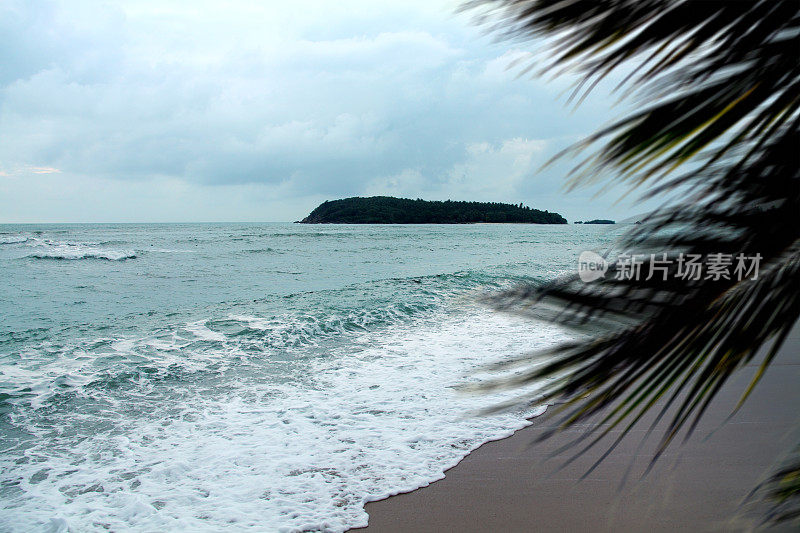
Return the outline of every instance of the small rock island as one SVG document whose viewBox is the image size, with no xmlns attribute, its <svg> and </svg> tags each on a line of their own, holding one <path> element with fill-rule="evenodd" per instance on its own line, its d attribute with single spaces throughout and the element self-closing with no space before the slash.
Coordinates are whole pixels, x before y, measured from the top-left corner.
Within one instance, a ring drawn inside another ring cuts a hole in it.
<svg viewBox="0 0 800 533">
<path fill-rule="evenodd" d="M 605 219 L 596 219 L 587 221 L 583 222 L 579 221 L 573 222 L 576 224 L 615 224 L 617 223 L 613 220 Z"/>
<path fill-rule="evenodd" d="M 438 201 L 415 200 L 385 196 L 355 197 L 324 202 L 298 223 L 373 224 L 421 224 L 425 223 L 446 224 L 479 223 L 524 223 L 547 224 L 566 224 L 567 220 L 557 213 L 533 209 L 522 204 L 509 204 L 492 202 Z"/>
</svg>

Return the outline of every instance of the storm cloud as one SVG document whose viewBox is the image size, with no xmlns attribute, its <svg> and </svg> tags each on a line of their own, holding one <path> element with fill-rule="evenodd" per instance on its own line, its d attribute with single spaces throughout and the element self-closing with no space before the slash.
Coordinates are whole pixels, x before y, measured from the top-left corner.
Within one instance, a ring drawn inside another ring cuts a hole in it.
<svg viewBox="0 0 800 533">
<path fill-rule="evenodd" d="M 483 37 L 466 16 L 453 16 L 457 3 L 406 2 L 132 2 L 35 2 L 12 0 L 0 4 L 0 54 L 0 221 L 285 220 L 300 218 L 320 200 L 354 195 L 389 194 L 414 197 L 524 202 L 536 207 L 564 212 L 567 218 L 605 216 L 626 211 L 581 192 L 567 197 L 560 190 L 567 167 L 559 164 L 537 175 L 536 170 L 555 153 L 611 118 L 608 96 L 591 97 L 575 114 L 562 104 L 565 85 L 518 77 L 508 65 L 528 52 Z"/>
</svg>

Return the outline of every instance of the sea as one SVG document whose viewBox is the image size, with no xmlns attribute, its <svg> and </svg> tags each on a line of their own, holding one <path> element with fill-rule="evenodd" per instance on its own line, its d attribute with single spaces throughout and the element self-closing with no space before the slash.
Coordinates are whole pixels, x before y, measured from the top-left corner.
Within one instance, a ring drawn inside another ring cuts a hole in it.
<svg viewBox="0 0 800 533">
<path fill-rule="evenodd" d="M 200 224 L 0 225 L 0 531 L 341 531 L 368 524 L 364 503 L 429 485 L 481 444 L 508 436 L 548 408 L 544 405 L 485 414 L 485 410 L 520 395 L 535 398 L 537 386 L 488 394 L 468 393 L 462 385 L 490 378 L 484 366 L 576 337 L 575 333 L 519 315 L 502 314 L 484 306 L 481 297 L 522 283 L 540 284 L 575 271 L 580 251 L 608 248 L 625 226 L 553 225 L 330 225 L 222 223 Z"/>
</svg>

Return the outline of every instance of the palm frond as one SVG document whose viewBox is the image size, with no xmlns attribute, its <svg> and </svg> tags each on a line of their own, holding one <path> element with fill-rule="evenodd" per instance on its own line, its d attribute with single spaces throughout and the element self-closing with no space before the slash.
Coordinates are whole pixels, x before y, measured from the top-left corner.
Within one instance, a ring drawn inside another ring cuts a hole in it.
<svg viewBox="0 0 800 533">
<path fill-rule="evenodd" d="M 792 521 L 800 519 L 800 447 L 794 451 L 793 456 L 776 472 L 754 492 L 763 494 L 762 498 L 773 502 L 762 523 L 778 523 L 786 521 Z"/>
<path fill-rule="evenodd" d="M 572 156 L 593 147 L 572 171 L 572 185 L 586 183 L 592 175 L 609 174 L 633 187 L 646 186 L 645 197 L 679 192 L 681 199 L 653 213 L 619 242 L 619 249 L 642 256 L 642 272 L 651 272 L 658 260 L 671 259 L 666 275 L 619 280 L 611 276 L 587 285 L 574 276 L 539 287 L 525 286 L 492 297 L 491 303 L 502 310 L 527 313 L 568 326 L 594 327 L 595 338 L 587 343 L 569 343 L 549 351 L 550 363 L 541 366 L 541 354 L 530 355 L 530 368 L 511 379 L 499 377 L 484 384 L 485 388 L 515 386 L 550 378 L 541 393 L 545 401 L 561 399 L 562 428 L 602 412 L 601 421 L 588 435 L 590 447 L 612 428 L 623 426 L 622 435 L 661 400 L 657 422 L 673 407 L 656 458 L 684 427 L 689 435 L 713 398 L 734 372 L 752 360 L 763 345 L 773 342 L 761 365 L 765 369 L 800 316 L 800 155 L 800 3 L 794 0 L 760 0 L 749 2 L 708 2 L 669 0 L 475 0 L 465 8 L 480 11 L 480 22 L 507 39 L 541 38 L 551 49 L 550 61 L 538 66 L 539 73 L 577 71 L 582 77 L 572 96 L 579 97 L 620 67 L 630 69 L 618 86 L 643 102 L 641 109 L 601 130 L 557 157 Z M 714 254 L 761 258 L 761 270 L 757 277 L 683 279 L 676 260 L 682 253 L 707 258 Z M 745 400 L 761 373 L 742 395 Z M 524 366 L 525 359 L 507 363 Z"/>
</svg>

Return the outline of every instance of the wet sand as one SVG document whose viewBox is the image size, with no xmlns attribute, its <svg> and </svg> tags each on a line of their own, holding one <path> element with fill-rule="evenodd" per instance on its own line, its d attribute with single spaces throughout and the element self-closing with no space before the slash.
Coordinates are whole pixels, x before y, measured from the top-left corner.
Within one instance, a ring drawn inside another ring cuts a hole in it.
<svg viewBox="0 0 800 533">
<path fill-rule="evenodd" d="M 484 444 L 447 472 L 445 478 L 423 488 L 366 505 L 370 527 L 356 530 L 371 533 L 413 532 L 632 531 L 743 531 L 758 526 L 758 506 L 741 507 L 748 494 L 800 441 L 800 327 L 796 326 L 780 353 L 742 409 L 725 422 L 757 367 L 760 358 L 732 378 L 715 399 L 696 431 L 687 442 L 676 441 L 646 476 L 642 477 L 662 434 L 657 430 L 642 444 L 653 417 L 648 415 L 594 472 L 579 480 L 619 433 L 615 431 L 596 447 L 564 467 L 564 462 L 575 454 L 556 450 L 583 431 L 584 425 L 558 434 L 546 441 L 531 445 L 553 422 L 545 415 L 533 420 L 533 424 L 507 439 Z M 772 531 L 796 531 L 787 525 Z"/>
</svg>

